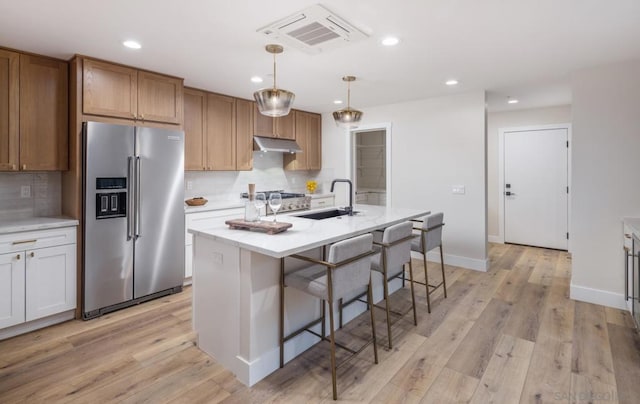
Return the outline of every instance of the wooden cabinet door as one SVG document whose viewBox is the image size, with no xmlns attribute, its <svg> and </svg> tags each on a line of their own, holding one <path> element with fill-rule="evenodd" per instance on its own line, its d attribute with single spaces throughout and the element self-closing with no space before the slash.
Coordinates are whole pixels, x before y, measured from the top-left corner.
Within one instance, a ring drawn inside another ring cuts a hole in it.
<svg viewBox="0 0 640 404">
<path fill-rule="evenodd" d="M 213 94 L 207 94 L 207 101 L 206 129 L 207 147 L 207 166 L 212 170 L 220 170 L 231 171 L 236 170 L 236 115 L 235 98 Z"/>
<path fill-rule="evenodd" d="M 317 114 L 300 111 L 295 111 L 295 127 L 296 141 L 302 149 L 303 153 L 291 154 L 285 154 L 283 158 L 284 170 L 317 170 L 321 169 L 321 116 Z"/>
<path fill-rule="evenodd" d="M 291 111 L 288 115 L 276 118 L 275 119 L 275 133 L 276 137 L 281 138 L 294 140 L 296 139 L 295 116 L 296 116 L 295 111 Z"/>
<path fill-rule="evenodd" d="M 20 169 L 32 171 L 61 170 L 68 170 L 68 63 L 47 58 L 21 54 L 20 59 Z"/>
<path fill-rule="evenodd" d="M 251 170 L 253 161 L 253 107 L 251 101 L 236 99 L 236 170 Z"/>
<path fill-rule="evenodd" d="M 309 170 L 320 170 L 322 167 L 322 153 L 321 130 L 321 115 L 309 113 L 307 118 L 306 145 L 305 153 L 307 154 L 306 158 L 307 168 Z"/>
<path fill-rule="evenodd" d="M 137 83 L 138 71 L 134 69 L 88 59 L 83 59 L 83 113 L 88 114 L 99 115 L 129 119 L 137 119 Z"/>
<path fill-rule="evenodd" d="M 161 75 L 142 71 L 138 71 L 138 97 L 137 116 L 139 120 L 179 124 L 182 122 L 183 109 L 183 80 L 176 78 Z"/>
<path fill-rule="evenodd" d="M 197 90 L 189 89 L 184 89 L 184 121 L 185 143 L 185 170 L 206 170 L 206 140 L 205 136 L 206 120 L 206 93 Z"/>
<path fill-rule="evenodd" d="M 19 54 L 14 52 L 5 51 L 0 49 L 0 171 L 14 171 L 18 169 L 19 147 Z"/>
<path fill-rule="evenodd" d="M 25 322 L 25 256 L 24 252 L 13 252 L 15 253 L 0 254 L 0 329 Z"/>
<path fill-rule="evenodd" d="M 27 251 L 25 276 L 26 292 L 26 305 L 25 312 L 27 321 L 29 321 L 76 308 L 76 244 L 59 246 Z"/>
<path fill-rule="evenodd" d="M 254 134 L 259 136 L 270 137 L 275 137 L 275 123 L 274 118 L 261 114 L 255 102 L 253 102 L 253 116 Z"/>
<path fill-rule="evenodd" d="M 295 117 L 295 125 L 296 141 L 301 148 L 303 152 L 294 154 L 284 154 L 283 159 L 284 170 L 307 170 L 307 156 L 308 152 L 307 141 L 307 129 L 309 117 L 310 114 L 300 111 L 294 111 Z"/>
</svg>

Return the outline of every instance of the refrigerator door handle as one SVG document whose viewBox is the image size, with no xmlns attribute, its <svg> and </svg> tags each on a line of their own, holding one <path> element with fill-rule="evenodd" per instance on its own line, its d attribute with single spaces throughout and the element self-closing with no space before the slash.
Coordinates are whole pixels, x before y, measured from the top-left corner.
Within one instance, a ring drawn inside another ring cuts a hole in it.
<svg viewBox="0 0 640 404">
<path fill-rule="evenodd" d="M 127 210 L 128 208 L 127 217 L 127 241 L 131 240 L 133 236 L 132 231 L 133 227 L 134 205 L 133 190 L 133 186 L 132 182 L 134 177 L 134 171 L 133 156 L 128 156 L 128 178 L 127 189 L 128 203 Z"/>
<path fill-rule="evenodd" d="M 140 211 L 141 199 L 141 160 L 139 156 L 136 156 L 136 169 L 135 204 L 136 205 L 135 212 L 136 210 L 135 219 L 135 235 L 136 239 L 142 236 L 141 229 Z"/>
</svg>

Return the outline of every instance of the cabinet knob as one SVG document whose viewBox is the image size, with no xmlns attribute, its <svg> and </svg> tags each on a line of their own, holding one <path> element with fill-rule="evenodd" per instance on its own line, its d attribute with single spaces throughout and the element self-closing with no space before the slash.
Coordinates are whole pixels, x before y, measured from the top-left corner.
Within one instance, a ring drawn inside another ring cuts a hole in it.
<svg viewBox="0 0 640 404">
<path fill-rule="evenodd" d="M 27 169 L 27 165 L 25 164 L 23 164 L 22 167 L 23 170 L 26 170 Z"/>
<path fill-rule="evenodd" d="M 136 119 L 137 118 L 135 113 L 130 114 L 132 115 L 132 118 Z"/>
<path fill-rule="evenodd" d="M 21 259 L 21 255 L 19 254 L 16 255 L 16 260 L 20 260 Z"/>
<path fill-rule="evenodd" d="M 631 239 L 632 238 L 630 234 L 628 233 L 626 233 L 624 234 L 625 238 Z"/>
<path fill-rule="evenodd" d="M 33 252 L 31 252 L 30 255 L 30 257 L 33 257 L 31 258 L 35 257 L 35 253 Z"/>
<path fill-rule="evenodd" d="M 16 164 L 13 164 L 12 166 L 12 170 L 15 170 L 13 171 L 17 170 L 17 168 Z"/>
<path fill-rule="evenodd" d="M 144 114 L 141 114 L 140 117 L 140 119 L 144 120 Z"/>
</svg>

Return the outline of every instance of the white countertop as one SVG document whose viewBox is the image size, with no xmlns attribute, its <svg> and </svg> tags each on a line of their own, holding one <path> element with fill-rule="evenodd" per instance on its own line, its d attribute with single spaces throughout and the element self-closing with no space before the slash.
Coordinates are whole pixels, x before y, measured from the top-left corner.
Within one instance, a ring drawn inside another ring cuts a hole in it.
<svg viewBox="0 0 640 404">
<path fill-rule="evenodd" d="M 279 221 L 292 223 L 293 227 L 282 233 L 271 235 L 257 231 L 235 230 L 230 229 L 222 219 L 216 225 L 198 229 L 190 228 L 189 232 L 195 235 L 210 238 L 228 244 L 273 257 L 280 258 L 304 251 L 395 224 L 414 218 L 425 216 L 429 211 L 424 210 L 397 208 L 391 208 L 369 205 L 355 205 L 353 210 L 360 211 L 357 215 L 317 220 L 296 217 L 292 216 L 326 209 L 301 212 L 293 212 L 287 215 L 278 215 Z"/>
<path fill-rule="evenodd" d="M 31 218 L 9 219 L 0 220 L 0 234 L 4 234 L 27 231 L 57 228 L 76 226 L 79 224 L 78 220 L 64 217 L 29 217 Z"/>
<path fill-rule="evenodd" d="M 185 212 L 186 214 L 199 212 L 219 210 L 238 208 L 244 208 L 245 204 L 245 201 L 239 199 L 232 201 L 208 201 L 205 205 L 201 206 L 189 206 L 185 204 Z"/>
</svg>

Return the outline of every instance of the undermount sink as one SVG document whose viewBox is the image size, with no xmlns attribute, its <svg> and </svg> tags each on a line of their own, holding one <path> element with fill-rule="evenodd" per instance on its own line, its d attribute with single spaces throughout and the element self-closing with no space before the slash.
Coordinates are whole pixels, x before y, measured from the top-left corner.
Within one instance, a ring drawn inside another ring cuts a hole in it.
<svg viewBox="0 0 640 404">
<path fill-rule="evenodd" d="M 338 217 L 349 214 L 347 210 L 339 209 L 333 209 L 317 212 L 295 215 L 297 217 L 307 218 L 310 219 L 319 220 Z M 359 212 L 353 211 L 354 215 Z"/>
</svg>

